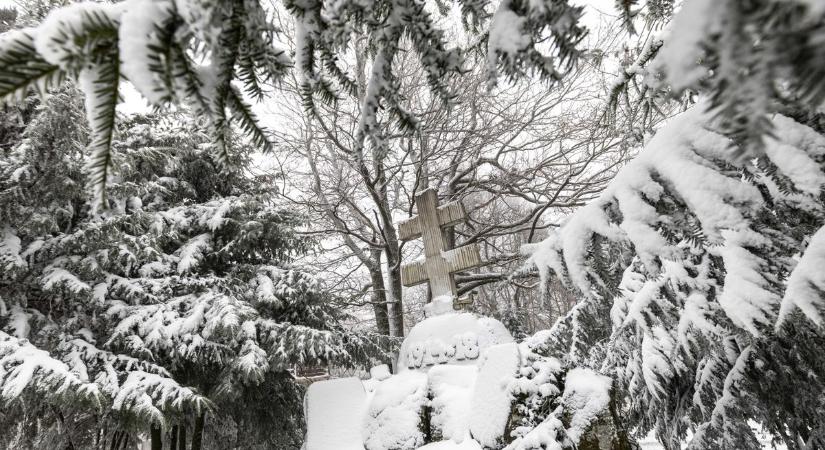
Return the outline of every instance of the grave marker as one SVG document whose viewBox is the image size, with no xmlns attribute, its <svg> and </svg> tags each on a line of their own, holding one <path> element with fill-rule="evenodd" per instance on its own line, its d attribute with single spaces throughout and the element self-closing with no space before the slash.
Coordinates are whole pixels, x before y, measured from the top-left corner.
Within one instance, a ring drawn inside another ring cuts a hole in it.
<svg viewBox="0 0 825 450">
<path fill-rule="evenodd" d="M 461 202 L 452 202 L 439 207 L 436 189 L 429 188 L 419 193 L 415 200 L 418 211 L 418 215 L 399 223 L 399 234 L 401 239 L 405 241 L 421 237 L 424 245 L 425 260 L 402 265 L 402 284 L 407 287 L 429 282 L 433 300 L 448 297 L 452 299 L 453 309 L 458 309 L 472 303 L 471 297 L 458 299 L 454 277 L 454 273 L 480 266 L 482 264 L 478 248 L 475 243 L 451 249 L 447 248 L 442 229 L 463 222 L 466 218 L 466 213 Z M 450 311 L 436 310 L 434 314 L 442 314 Z"/>
</svg>

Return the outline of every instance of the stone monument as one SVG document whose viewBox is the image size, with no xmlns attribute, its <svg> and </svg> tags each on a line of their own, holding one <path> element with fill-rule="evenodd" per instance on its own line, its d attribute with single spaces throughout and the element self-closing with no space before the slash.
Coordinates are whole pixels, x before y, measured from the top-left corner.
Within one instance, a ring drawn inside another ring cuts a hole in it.
<svg viewBox="0 0 825 450">
<path fill-rule="evenodd" d="M 308 433 L 303 447 L 307 450 L 398 450 L 420 448 L 432 442 L 449 442 L 470 450 L 482 448 L 472 435 L 477 434 L 487 441 L 498 439 L 504 435 L 510 411 L 510 405 L 501 379 L 516 372 L 519 360 L 519 350 L 511 335 L 499 321 L 461 310 L 471 301 L 458 298 L 453 274 L 482 265 L 478 247 L 474 244 L 449 249 L 442 228 L 462 223 L 467 217 L 462 203 L 454 202 L 439 206 L 437 192 L 428 188 L 416 196 L 417 215 L 399 224 L 399 233 L 402 240 L 423 239 L 424 258 L 402 266 L 402 284 L 408 287 L 427 282 L 430 286 L 431 300 L 425 308 L 427 318 L 413 327 L 403 342 L 398 357 L 398 374 L 391 375 L 386 365 L 374 368 L 366 381 L 353 378 L 316 382 L 309 387 L 305 400 Z"/>
<path fill-rule="evenodd" d="M 404 340 L 398 355 L 397 374 L 392 374 L 386 365 L 373 368 L 368 379 L 346 378 L 315 382 L 309 386 L 304 402 L 307 430 L 303 450 L 467 450 L 500 449 L 512 442 L 518 414 L 514 414 L 514 399 L 510 389 L 514 379 L 531 364 L 524 355 L 532 350 L 528 343 L 517 344 L 508 331 L 498 320 L 463 311 L 462 307 L 470 302 L 458 298 L 453 274 L 482 265 L 476 244 L 448 248 L 442 229 L 462 222 L 467 217 L 463 207 L 458 201 L 439 206 L 436 190 L 428 189 L 416 195 L 417 215 L 399 224 L 399 235 L 404 240 L 423 238 L 424 259 L 402 266 L 402 284 L 407 287 L 428 282 L 433 297 L 425 309 L 426 319 L 415 325 Z M 591 387 L 586 381 L 594 376 L 576 376 L 579 381 L 558 392 L 562 399 L 572 399 L 586 414 L 573 415 L 568 427 L 571 434 L 582 435 L 583 448 L 618 450 L 610 433 L 601 438 L 603 427 L 579 429 L 573 426 L 592 423 L 595 417 L 602 417 L 604 406 L 592 399 L 606 399 L 602 389 L 597 395 L 590 395 Z M 542 441 L 528 435 L 523 442 Z"/>
</svg>

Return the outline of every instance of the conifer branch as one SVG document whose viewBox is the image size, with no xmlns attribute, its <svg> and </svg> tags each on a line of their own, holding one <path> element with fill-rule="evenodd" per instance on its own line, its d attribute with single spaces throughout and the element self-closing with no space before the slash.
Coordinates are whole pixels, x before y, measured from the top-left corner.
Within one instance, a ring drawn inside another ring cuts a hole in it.
<svg viewBox="0 0 825 450">
<path fill-rule="evenodd" d="M 107 207 L 106 192 L 107 185 L 112 169 L 112 144 L 117 113 L 116 109 L 119 98 L 119 86 L 120 82 L 119 61 L 116 57 L 107 62 L 99 64 L 81 72 L 81 83 L 86 94 L 86 111 L 91 128 L 91 141 L 88 147 L 90 157 L 87 167 L 89 174 L 89 183 L 93 193 L 93 204 L 97 207 Z"/>
<path fill-rule="evenodd" d="M 9 31 L 3 38 L 3 42 L 0 46 L 0 66 L 5 68 L 0 74 L 0 104 L 21 99 L 32 87 L 42 94 L 63 82 L 65 74 L 59 67 L 49 63 L 39 56 L 34 45 L 34 39 L 30 30 Z"/>
<path fill-rule="evenodd" d="M 227 105 L 233 113 L 233 118 L 238 122 L 241 129 L 252 140 L 253 144 L 267 152 L 271 152 L 273 148 L 272 144 L 268 137 L 268 132 L 258 124 L 258 120 L 250 105 L 245 102 L 241 94 L 236 87 L 232 86 L 227 97 Z"/>
</svg>

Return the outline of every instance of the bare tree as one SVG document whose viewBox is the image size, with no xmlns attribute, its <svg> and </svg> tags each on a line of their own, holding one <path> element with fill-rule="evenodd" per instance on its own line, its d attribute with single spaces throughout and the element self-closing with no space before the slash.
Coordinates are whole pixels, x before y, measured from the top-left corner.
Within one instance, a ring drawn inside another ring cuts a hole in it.
<svg viewBox="0 0 825 450">
<path fill-rule="evenodd" d="M 519 245 L 539 240 L 566 212 L 595 198 L 639 143 L 639 133 L 627 133 L 620 121 L 606 122 L 604 105 L 611 86 L 605 79 L 601 58 L 589 58 L 553 90 L 525 81 L 489 91 L 485 74 L 479 70 L 452 82 L 455 98 L 447 104 L 429 92 L 425 75 L 415 59 L 400 51 L 393 64 L 401 84 L 398 94 L 417 123 L 410 129 L 400 129 L 381 117 L 376 135 L 380 143 L 366 142 L 357 133 L 371 55 L 364 39 L 354 39 L 350 57 L 339 62 L 345 70 L 355 74 L 355 91 L 331 104 L 314 103 L 312 113 L 307 116 L 298 79 L 290 80 L 272 110 L 279 124 L 278 139 L 283 148 L 279 165 L 289 175 L 284 182 L 284 194 L 312 217 L 309 232 L 322 236 L 324 251 L 313 261 L 339 291 L 348 293 L 350 307 L 370 306 L 378 331 L 399 337 L 404 333 L 404 314 L 422 314 L 413 301 L 403 305 L 400 269 L 402 259 L 419 257 L 422 248 L 416 242 L 406 246 L 399 240 L 395 223 L 414 214 L 414 193 L 430 186 L 438 189 L 443 201 L 461 200 L 470 214 L 469 222 L 445 233 L 452 244 L 479 243 L 488 267 L 456 276 L 460 293 L 479 290 L 476 308 L 490 314 L 543 309 L 528 328 L 539 327 L 566 311 L 572 299 L 558 297 L 554 309 L 537 295 L 535 273 L 517 271 L 520 263 Z M 665 114 L 650 114 L 646 127 L 652 127 Z M 637 112 L 632 110 L 618 110 L 617 117 Z"/>
</svg>

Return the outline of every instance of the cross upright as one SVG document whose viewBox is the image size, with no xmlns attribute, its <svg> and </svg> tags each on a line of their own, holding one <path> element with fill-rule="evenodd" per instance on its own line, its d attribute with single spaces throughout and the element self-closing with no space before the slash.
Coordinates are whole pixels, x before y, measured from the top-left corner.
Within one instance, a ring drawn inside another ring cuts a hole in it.
<svg viewBox="0 0 825 450">
<path fill-rule="evenodd" d="M 481 265 L 481 258 L 476 244 L 467 245 L 448 250 L 442 228 L 462 222 L 466 217 L 466 213 L 461 202 L 452 202 L 438 207 L 437 191 L 431 188 L 418 193 L 415 199 L 418 215 L 399 223 L 399 236 L 404 241 L 422 237 L 424 247 L 425 259 L 401 266 L 402 285 L 409 287 L 429 281 L 432 299 L 444 302 L 444 298 L 450 298 L 452 307 L 469 303 L 466 301 L 456 301 L 457 291 L 453 274 L 460 271 L 470 269 Z M 434 314 L 448 312 L 438 306 L 433 310 Z"/>
</svg>

